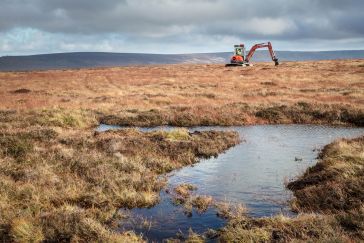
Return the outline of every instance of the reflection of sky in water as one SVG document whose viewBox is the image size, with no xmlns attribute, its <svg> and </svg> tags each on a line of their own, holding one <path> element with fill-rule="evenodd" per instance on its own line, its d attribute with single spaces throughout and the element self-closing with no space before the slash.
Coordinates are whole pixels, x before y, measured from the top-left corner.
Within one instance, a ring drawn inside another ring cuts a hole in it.
<svg viewBox="0 0 364 243">
<path fill-rule="evenodd" d="M 300 174 L 309 166 L 314 164 L 318 149 L 339 137 L 353 137 L 364 134 L 364 128 L 349 128 L 306 125 L 261 125 L 256 126 L 232 127 L 228 128 L 216 127 L 217 130 L 234 130 L 239 132 L 243 142 L 215 158 L 204 160 L 193 166 L 186 167 L 180 170 L 173 172 L 169 178 L 169 186 L 173 187 L 182 183 L 191 183 L 198 187 L 197 194 L 210 195 L 219 200 L 224 200 L 232 202 L 243 203 L 249 208 L 250 215 L 255 217 L 270 216 L 282 212 L 289 213 L 286 202 L 291 195 L 289 191 L 285 190 L 284 182 Z M 180 228 L 184 233 L 191 227 L 198 232 L 202 232 L 208 228 L 222 227 L 223 221 L 215 216 L 215 210 L 209 210 L 206 214 L 200 215 L 194 213 L 190 219 L 184 215 L 180 208 L 172 205 L 169 198 L 162 193 L 162 202 L 151 209 L 134 209 L 133 213 L 150 218 L 155 221 L 156 226 L 146 233 L 147 237 L 159 240 L 165 237 L 174 236 Z M 213 127 L 198 127 L 190 130 L 207 130 L 214 129 Z M 296 157 L 300 161 L 295 161 Z"/>
<path fill-rule="evenodd" d="M 285 190 L 284 184 L 285 180 L 291 179 L 303 172 L 306 168 L 314 163 L 317 153 L 316 149 L 340 137 L 353 137 L 364 133 L 364 129 L 356 128 L 337 128 L 321 126 L 299 125 L 269 125 L 265 126 L 250 126 L 234 128 L 245 141 L 216 158 L 201 162 L 193 167 L 187 167 L 180 170 L 170 177 L 169 184 L 176 185 L 182 183 L 189 183 L 197 185 L 199 193 L 211 195 L 215 198 L 221 200 L 226 199 L 233 202 L 243 202 L 250 210 L 251 216 L 269 216 L 280 212 L 282 206 L 279 202 L 286 201 L 290 195 L 289 191 Z M 295 158 L 302 159 L 302 161 L 295 161 Z"/>
</svg>

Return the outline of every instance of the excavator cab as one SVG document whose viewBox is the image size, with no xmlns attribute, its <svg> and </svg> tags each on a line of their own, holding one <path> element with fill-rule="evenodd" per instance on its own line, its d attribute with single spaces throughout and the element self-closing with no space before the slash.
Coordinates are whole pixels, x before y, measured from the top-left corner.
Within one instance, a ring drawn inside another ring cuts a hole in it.
<svg viewBox="0 0 364 243">
<path fill-rule="evenodd" d="M 234 54 L 236 56 L 240 56 L 244 57 L 245 55 L 245 48 L 243 44 L 239 44 L 241 45 L 235 45 L 234 48 L 235 49 Z"/>
<path fill-rule="evenodd" d="M 244 44 L 239 44 L 241 45 L 234 45 L 234 55 L 232 56 L 229 64 L 226 64 L 226 66 L 245 66 L 245 48 Z"/>
</svg>

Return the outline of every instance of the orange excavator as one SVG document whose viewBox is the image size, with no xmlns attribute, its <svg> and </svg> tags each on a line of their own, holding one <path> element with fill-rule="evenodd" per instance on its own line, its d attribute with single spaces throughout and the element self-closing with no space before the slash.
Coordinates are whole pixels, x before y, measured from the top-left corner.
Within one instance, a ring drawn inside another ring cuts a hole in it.
<svg viewBox="0 0 364 243">
<path fill-rule="evenodd" d="M 247 55 L 245 55 L 246 52 L 244 44 L 236 45 L 234 45 L 234 54 L 231 58 L 229 64 L 226 64 L 226 66 L 251 66 L 250 61 L 250 60 L 257 49 L 262 48 L 268 47 L 268 48 L 270 55 L 276 66 L 279 65 L 278 58 L 277 58 L 270 42 L 266 42 L 268 43 L 264 43 L 256 44 L 252 47 Z"/>
</svg>

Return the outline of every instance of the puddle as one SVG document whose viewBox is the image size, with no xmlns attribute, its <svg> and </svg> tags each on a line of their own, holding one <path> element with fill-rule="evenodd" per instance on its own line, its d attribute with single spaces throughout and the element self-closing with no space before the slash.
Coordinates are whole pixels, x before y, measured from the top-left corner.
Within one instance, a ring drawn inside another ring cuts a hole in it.
<svg viewBox="0 0 364 243">
<path fill-rule="evenodd" d="M 189 129 L 192 131 L 201 130 L 234 130 L 238 132 L 244 142 L 230 149 L 216 158 L 204 160 L 193 166 L 186 167 L 171 173 L 168 178 L 168 187 L 172 188 L 183 183 L 188 183 L 197 186 L 196 194 L 203 195 L 210 195 L 216 200 L 226 201 L 234 203 L 243 203 L 249 210 L 249 214 L 253 217 L 261 217 L 270 216 L 281 213 L 288 215 L 294 215 L 289 209 L 287 202 L 291 196 L 291 192 L 285 189 L 284 183 L 305 171 L 306 168 L 314 164 L 319 150 L 325 145 L 338 138 L 351 138 L 364 134 L 364 128 L 335 127 L 312 125 L 257 125 L 255 126 L 225 127 L 196 127 Z M 224 220 L 216 216 L 216 209 L 210 208 L 205 214 L 199 214 L 194 211 L 191 218 L 185 215 L 182 208 L 174 205 L 168 193 L 161 192 L 161 202 L 153 208 L 148 209 L 144 208 L 131 210 L 134 219 L 148 219 L 152 223 L 146 227 L 140 227 L 140 221 L 128 222 L 122 226 L 120 230 L 131 229 L 142 234 L 151 241 L 159 241 L 171 237 L 175 237 L 178 232 L 186 233 L 190 228 L 199 233 L 205 232 L 208 228 L 217 229 L 224 225 Z M 100 125 L 99 131 L 120 128 L 115 126 Z M 144 131 L 163 129 L 168 130 L 172 127 L 159 127 L 157 128 L 139 128 Z"/>
</svg>

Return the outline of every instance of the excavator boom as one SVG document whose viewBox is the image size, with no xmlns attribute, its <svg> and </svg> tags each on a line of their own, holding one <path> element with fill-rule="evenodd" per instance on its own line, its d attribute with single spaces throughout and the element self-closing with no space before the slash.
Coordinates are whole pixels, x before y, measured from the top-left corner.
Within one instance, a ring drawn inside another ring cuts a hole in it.
<svg viewBox="0 0 364 243">
<path fill-rule="evenodd" d="M 248 62 L 250 62 L 250 60 L 254 54 L 257 49 L 261 48 L 268 47 L 269 52 L 272 59 L 275 63 L 275 65 L 279 65 L 278 58 L 277 58 L 270 42 L 265 43 L 255 44 L 250 50 L 245 59 Z"/>
</svg>

